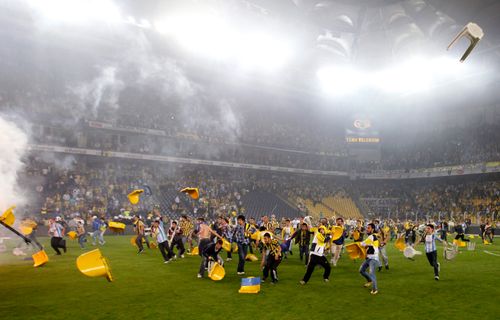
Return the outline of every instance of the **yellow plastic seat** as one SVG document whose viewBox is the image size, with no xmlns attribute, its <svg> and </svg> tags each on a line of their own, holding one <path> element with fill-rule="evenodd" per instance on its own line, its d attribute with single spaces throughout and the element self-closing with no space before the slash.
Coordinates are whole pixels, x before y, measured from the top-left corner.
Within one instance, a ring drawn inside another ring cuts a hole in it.
<svg viewBox="0 0 500 320">
<path fill-rule="evenodd" d="M 404 250 L 406 246 L 405 242 L 405 238 L 403 237 L 398 238 L 395 242 L 394 245 L 398 250 L 403 251 L 404 251 Z"/>
<path fill-rule="evenodd" d="M 138 189 L 134 190 L 130 193 L 127 196 L 131 204 L 136 204 L 139 202 L 140 198 L 140 194 L 141 194 L 145 191 L 142 189 Z"/>
<path fill-rule="evenodd" d="M 357 259 L 365 259 L 366 257 L 366 249 L 363 247 L 357 242 L 353 243 L 346 245 L 346 251 L 347 251 L 350 258 L 350 259 L 354 260 Z"/>
<path fill-rule="evenodd" d="M 342 236 L 343 232 L 344 231 L 342 227 L 338 226 L 334 226 L 332 229 L 332 239 L 333 241 L 337 240 Z"/>
<path fill-rule="evenodd" d="M 258 257 L 254 254 L 248 253 L 245 259 L 245 260 L 250 261 L 254 261 L 252 262 L 258 261 Z"/>
<path fill-rule="evenodd" d="M 133 236 L 130 240 L 131 245 L 136 246 L 137 246 L 136 242 L 137 236 Z M 142 243 L 145 243 L 146 242 L 143 236 L 142 241 Z"/>
<path fill-rule="evenodd" d="M 223 242 L 222 247 L 226 252 L 230 252 L 231 250 L 231 244 L 228 240 L 224 239 L 222 240 Z"/>
<path fill-rule="evenodd" d="M 28 226 L 22 225 L 21 224 L 20 229 L 21 233 L 26 236 L 31 234 L 33 230 L 33 228 Z"/>
<path fill-rule="evenodd" d="M 123 232 L 125 229 L 125 224 L 123 223 L 110 221 L 108 226 L 111 231 L 117 233 Z"/>
<path fill-rule="evenodd" d="M 242 278 L 241 280 L 241 284 L 240 288 L 238 292 L 240 293 L 244 293 L 253 294 L 259 293 L 260 289 L 260 278 L 258 277 L 249 277 L 247 278 Z"/>
<path fill-rule="evenodd" d="M 199 198 L 199 192 L 198 188 L 193 188 L 187 187 L 182 189 L 181 192 L 186 193 L 193 199 L 195 200 Z"/>
<path fill-rule="evenodd" d="M 219 281 L 223 279 L 225 275 L 225 270 L 219 263 L 215 262 L 211 264 L 211 266 L 208 274 L 209 278 L 215 281 Z"/>
<path fill-rule="evenodd" d="M 453 242 L 453 244 L 457 245 L 459 247 L 466 247 L 466 242 L 456 239 L 454 239 Z"/>
<path fill-rule="evenodd" d="M 74 231 L 69 231 L 67 234 L 69 238 L 73 240 L 77 239 L 78 236 L 76 232 Z"/>
<path fill-rule="evenodd" d="M 238 251 L 238 245 L 236 243 L 232 243 L 232 253 L 237 253 Z"/>
<path fill-rule="evenodd" d="M 43 250 L 42 250 L 38 252 L 32 255 L 32 256 L 34 263 L 33 267 L 38 267 L 43 265 L 49 261 L 49 259 L 45 251 Z"/>
<path fill-rule="evenodd" d="M 1 221 L 6 224 L 6 225 L 11 226 L 14 224 L 15 220 L 15 216 L 13 213 L 13 209 L 15 209 L 15 206 L 13 206 L 9 208 L 0 216 L 0 221 Z"/>
<path fill-rule="evenodd" d="M 199 247 L 197 246 L 195 247 L 191 250 L 190 255 L 194 256 L 199 254 Z"/>
<path fill-rule="evenodd" d="M 96 249 L 89 252 L 85 253 L 81 255 L 77 258 L 76 263 L 78 270 L 88 277 L 105 277 L 109 282 L 113 281 L 110 269 L 105 258 L 101 253 L 99 249 Z"/>
</svg>

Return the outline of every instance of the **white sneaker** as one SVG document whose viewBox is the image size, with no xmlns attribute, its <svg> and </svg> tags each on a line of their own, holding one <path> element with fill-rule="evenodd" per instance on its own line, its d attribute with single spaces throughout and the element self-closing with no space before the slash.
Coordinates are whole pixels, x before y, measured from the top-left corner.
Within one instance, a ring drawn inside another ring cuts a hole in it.
<svg viewBox="0 0 500 320">
<path fill-rule="evenodd" d="M 164 261 L 165 264 L 167 264 L 171 261 L 169 260 Z"/>
<path fill-rule="evenodd" d="M 246 273 L 244 272 L 237 272 L 238 275 L 243 275 Z"/>
<path fill-rule="evenodd" d="M 181 255 L 181 257 L 183 260 L 185 256 L 183 255 L 185 254 Z"/>
<path fill-rule="evenodd" d="M 233 258 L 227 258 L 226 261 L 228 261 L 228 262 L 233 260 L 231 259 Z"/>
<path fill-rule="evenodd" d="M 202 278 L 202 275 L 201 274 L 197 274 L 197 278 Z"/>
<path fill-rule="evenodd" d="M 440 263 L 439 262 L 437 263 L 438 267 L 438 272 L 440 272 Z"/>
</svg>

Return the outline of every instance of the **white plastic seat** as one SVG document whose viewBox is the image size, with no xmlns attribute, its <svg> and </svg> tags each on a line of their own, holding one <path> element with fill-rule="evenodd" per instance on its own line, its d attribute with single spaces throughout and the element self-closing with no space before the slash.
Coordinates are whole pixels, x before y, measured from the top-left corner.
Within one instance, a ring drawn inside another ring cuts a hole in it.
<svg viewBox="0 0 500 320">
<path fill-rule="evenodd" d="M 459 62 L 463 62 L 468 56 L 477 44 L 482 38 L 484 34 L 483 30 L 476 24 L 470 21 L 462 30 L 453 40 L 448 46 L 447 49 L 448 51 L 461 37 L 466 37 L 471 41 L 469 46 L 461 58 Z"/>
</svg>

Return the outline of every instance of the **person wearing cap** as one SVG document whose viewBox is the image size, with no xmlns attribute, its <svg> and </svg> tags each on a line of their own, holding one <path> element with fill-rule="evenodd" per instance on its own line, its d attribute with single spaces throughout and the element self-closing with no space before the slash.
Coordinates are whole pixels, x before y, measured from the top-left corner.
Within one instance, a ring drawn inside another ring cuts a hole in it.
<svg viewBox="0 0 500 320">
<path fill-rule="evenodd" d="M 55 220 L 50 219 L 49 232 L 49 236 L 51 236 L 51 247 L 56 251 L 56 255 L 62 255 L 58 248 L 62 248 L 66 254 L 67 249 L 65 240 L 63 238 L 65 233 L 65 229 L 62 223 L 62 220 L 60 216 L 57 216 Z"/>
<path fill-rule="evenodd" d="M 282 250 L 280 244 L 277 239 L 272 239 L 270 233 L 265 232 L 263 238 L 263 247 L 266 253 L 262 255 L 261 267 L 263 270 L 263 283 L 268 277 L 270 273 L 272 281 L 271 283 L 274 284 L 278 282 L 277 268 L 282 260 Z"/>
<path fill-rule="evenodd" d="M 363 286 L 367 288 L 372 287 L 371 294 L 374 295 L 378 293 L 378 289 L 376 275 L 375 271 L 379 265 L 379 241 L 375 233 L 375 226 L 373 223 L 369 223 L 366 228 L 366 232 L 367 236 L 366 240 L 361 242 L 360 244 L 362 247 L 366 247 L 366 258 L 360 267 L 359 272 L 367 281 Z M 369 273 L 366 272 L 369 268 Z"/>
<path fill-rule="evenodd" d="M 324 282 L 329 282 L 329 278 L 331 270 L 330 264 L 328 262 L 325 256 L 325 248 L 327 243 L 330 242 L 330 236 L 325 226 L 322 225 L 316 229 L 318 230 L 312 229 L 310 230 L 315 230 L 315 233 L 311 247 L 311 250 L 309 254 L 309 260 L 306 272 L 303 278 L 300 282 L 300 284 L 305 285 L 309 280 L 314 270 L 317 265 L 321 265 L 324 269 L 323 278 Z"/>
</svg>

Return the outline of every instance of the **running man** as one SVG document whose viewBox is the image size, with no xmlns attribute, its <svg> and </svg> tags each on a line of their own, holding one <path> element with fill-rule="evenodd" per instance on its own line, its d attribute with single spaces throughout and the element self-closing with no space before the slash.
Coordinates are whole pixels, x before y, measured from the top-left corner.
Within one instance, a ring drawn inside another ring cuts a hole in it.
<svg viewBox="0 0 500 320">
<path fill-rule="evenodd" d="M 366 258 L 360 268 L 359 272 L 367 281 L 364 286 L 367 288 L 372 287 L 371 294 L 374 295 L 378 293 L 378 289 L 375 270 L 379 265 L 379 242 L 377 237 L 374 232 L 375 232 L 375 226 L 373 223 L 369 223 L 366 229 L 367 239 L 361 242 L 360 245 L 367 248 L 366 254 Z M 366 273 L 367 269 L 369 269 L 369 273 Z"/>
</svg>

